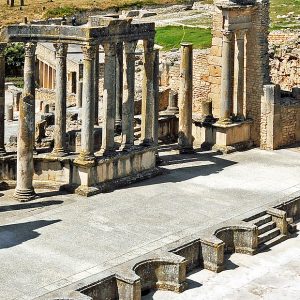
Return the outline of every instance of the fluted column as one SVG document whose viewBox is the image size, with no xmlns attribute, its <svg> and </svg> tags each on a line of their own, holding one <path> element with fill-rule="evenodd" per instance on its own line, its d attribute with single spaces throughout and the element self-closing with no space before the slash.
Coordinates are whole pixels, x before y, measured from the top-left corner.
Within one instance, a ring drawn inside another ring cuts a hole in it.
<svg viewBox="0 0 300 300">
<path fill-rule="evenodd" d="M 95 74 L 95 78 L 94 82 L 95 84 L 94 88 L 95 98 L 95 125 L 98 125 L 99 123 L 99 46 L 98 44 L 95 48 L 95 70 L 94 68 Z"/>
<path fill-rule="evenodd" d="M 107 42 L 103 44 L 105 53 L 104 76 L 104 87 L 103 98 L 102 137 L 102 145 L 100 153 L 102 155 L 111 155 L 114 151 L 114 134 L 115 124 L 116 102 L 116 48 L 116 44 L 111 42 Z"/>
<path fill-rule="evenodd" d="M 35 129 L 35 57 L 36 43 L 26 43 L 25 46 L 24 79 L 24 85 L 23 94 L 20 102 L 19 119 L 18 141 L 17 146 L 17 184 L 14 196 L 20 201 L 29 201 L 35 197 L 35 192 L 33 186 L 33 177 L 34 171 L 33 160 L 33 156 Z"/>
<path fill-rule="evenodd" d="M 189 43 L 181 43 L 181 58 L 180 71 L 179 110 L 179 123 L 178 144 L 180 153 L 189 153 L 193 152 L 192 122 L 192 111 L 193 89 L 193 45 Z"/>
<path fill-rule="evenodd" d="M 153 144 L 153 135 L 154 109 L 155 102 L 154 99 L 153 74 L 154 66 L 154 40 L 144 40 L 144 62 L 143 75 L 142 98 L 142 114 L 141 137 L 141 141 L 143 146 L 148 146 Z"/>
<path fill-rule="evenodd" d="M 94 63 L 96 47 L 93 45 L 86 45 L 82 46 L 83 56 L 83 87 L 82 110 L 82 117 L 81 140 L 81 149 L 80 154 L 76 162 L 93 161 L 94 159 L 94 137 L 93 135 L 95 119 L 95 99 L 94 86 L 95 88 L 94 79 L 94 71 L 95 63 Z"/>
<path fill-rule="evenodd" d="M 121 129 L 122 120 L 122 116 L 123 86 L 123 43 L 121 42 L 116 44 L 116 114 L 115 125 L 117 130 Z"/>
<path fill-rule="evenodd" d="M 233 73 L 234 60 L 233 51 L 233 31 L 222 30 L 223 35 L 222 54 L 222 62 L 221 85 L 221 90 L 220 113 L 220 117 L 218 122 L 222 124 L 231 124 L 231 117 L 232 111 L 231 111 L 233 99 L 233 81 L 232 83 Z"/>
<path fill-rule="evenodd" d="M 135 51 L 137 42 L 124 42 L 124 76 L 123 80 L 124 80 L 123 98 L 122 109 L 122 143 L 121 150 L 129 150 L 134 144 L 134 110 L 135 88 Z"/>
<path fill-rule="evenodd" d="M 234 70 L 235 74 L 235 84 L 234 107 L 234 112 L 238 120 L 242 121 L 243 120 L 244 120 L 243 108 L 244 100 L 244 85 L 245 63 L 244 51 L 245 47 L 245 35 L 246 31 L 244 30 L 238 30 L 236 33 L 236 45 Z"/>
<path fill-rule="evenodd" d="M 5 123 L 4 119 L 5 101 L 5 58 L 4 51 L 6 47 L 6 43 L 0 43 L 0 156 L 5 155 L 5 146 L 4 142 L 5 134 Z"/>
<path fill-rule="evenodd" d="M 54 143 L 53 155 L 58 156 L 62 156 L 66 154 L 66 116 L 67 94 L 67 54 L 68 44 L 59 43 L 54 45 L 56 58 L 56 92 L 55 115 Z"/>
</svg>

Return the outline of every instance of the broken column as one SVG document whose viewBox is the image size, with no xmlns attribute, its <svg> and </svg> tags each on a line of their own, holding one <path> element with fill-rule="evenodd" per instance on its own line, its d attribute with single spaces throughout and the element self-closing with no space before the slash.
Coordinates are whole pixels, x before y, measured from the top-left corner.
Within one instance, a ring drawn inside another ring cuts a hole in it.
<svg viewBox="0 0 300 300">
<path fill-rule="evenodd" d="M 94 140 L 93 135 L 95 119 L 95 111 L 94 74 L 94 69 L 95 65 L 94 61 L 95 57 L 96 47 L 93 45 L 87 44 L 89 45 L 82 46 L 84 70 L 83 71 L 83 92 L 82 115 L 81 142 L 81 149 L 79 157 L 78 156 L 77 162 L 94 161 Z"/>
<path fill-rule="evenodd" d="M 122 115 L 122 141 L 121 150 L 129 150 L 134 144 L 134 110 L 135 88 L 135 51 L 137 43 L 136 41 L 132 42 L 124 42 L 124 53 L 125 51 L 124 58 L 124 76 L 123 81 L 124 87 L 123 92 Z"/>
<path fill-rule="evenodd" d="M 220 117 L 218 122 L 225 125 L 231 123 L 231 116 L 232 112 L 231 110 L 233 98 L 233 86 L 232 82 L 233 72 L 233 41 L 232 43 L 233 37 L 233 31 L 223 30 L 222 58 L 222 62 L 221 85 L 221 90 L 220 113 Z"/>
<path fill-rule="evenodd" d="M 23 95 L 20 102 L 19 119 L 18 141 L 17 148 L 17 183 L 14 197 L 20 201 L 29 201 L 35 197 L 35 192 L 33 186 L 33 176 L 34 172 L 33 157 L 35 130 L 35 104 L 34 106 L 35 98 L 35 57 L 36 43 L 25 43 L 24 81 Z"/>
<path fill-rule="evenodd" d="M 121 129 L 122 119 L 122 108 L 123 88 L 123 43 L 121 42 L 116 44 L 116 117 L 115 124 L 117 129 Z"/>
<path fill-rule="evenodd" d="M 151 40 L 144 40 L 144 61 L 143 74 L 142 97 L 142 113 L 141 136 L 141 144 L 145 146 L 149 146 L 153 144 L 153 139 L 152 132 L 153 134 L 154 112 L 154 107 L 155 103 L 154 98 L 153 75 L 154 74 L 153 70 L 154 66 L 154 41 L 150 39 Z"/>
<path fill-rule="evenodd" d="M 245 35 L 246 31 L 244 30 L 237 30 L 236 35 L 236 55 L 234 67 L 235 79 L 235 87 L 234 108 L 234 112 L 236 116 L 237 120 L 242 121 L 244 120 L 243 106 L 244 104 L 244 77 L 245 71 L 244 73 L 245 63 L 244 51 L 245 45 Z"/>
<path fill-rule="evenodd" d="M 179 149 L 180 153 L 192 153 L 193 151 L 192 123 L 192 109 L 193 87 L 193 45 L 189 43 L 182 43 L 181 46 L 180 82 L 179 99 L 179 126 L 178 141 Z"/>
<path fill-rule="evenodd" d="M 102 134 L 102 144 L 100 152 L 101 155 L 109 155 L 113 153 L 115 149 L 114 144 L 115 115 L 116 113 L 116 86 L 115 82 L 116 78 L 115 74 L 116 70 L 116 44 L 113 42 L 107 42 L 103 44 L 105 55 L 104 81 L 103 102 L 103 111 Z"/>
<path fill-rule="evenodd" d="M 55 115 L 54 142 L 54 148 L 52 154 L 56 156 L 62 156 L 66 154 L 66 116 L 67 94 L 67 54 L 68 44 L 59 43 L 58 44 L 54 44 L 56 60 L 56 92 Z"/>
<path fill-rule="evenodd" d="M 6 47 L 6 43 L 0 43 L 0 156 L 4 155 L 6 153 L 5 150 L 4 140 L 5 134 L 5 124 L 4 117 L 5 97 L 5 56 L 4 51 Z"/>
</svg>

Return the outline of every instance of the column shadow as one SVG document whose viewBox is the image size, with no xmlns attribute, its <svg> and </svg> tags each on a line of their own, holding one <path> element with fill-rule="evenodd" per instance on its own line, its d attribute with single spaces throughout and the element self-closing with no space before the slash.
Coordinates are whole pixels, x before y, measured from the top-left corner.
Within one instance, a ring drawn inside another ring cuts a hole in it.
<svg viewBox="0 0 300 300">
<path fill-rule="evenodd" d="M 59 219 L 55 220 L 42 220 L 23 223 L 13 224 L 8 225 L 0 226 L 0 249 L 4 249 L 13 247 L 21 244 L 27 241 L 31 240 L 40 236 L 41 234 L 35 230 L 40 228 L 54 224 L 63 220 Z"/>
</svg>

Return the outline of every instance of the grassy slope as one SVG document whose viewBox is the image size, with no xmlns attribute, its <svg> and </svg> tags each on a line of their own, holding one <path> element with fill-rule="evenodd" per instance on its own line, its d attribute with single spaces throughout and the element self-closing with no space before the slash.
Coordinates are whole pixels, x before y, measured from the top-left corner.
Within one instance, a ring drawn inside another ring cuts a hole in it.
<svg viewBox="0 0 300 300">
<path fill-rule="evenodd" d="M 156 43 L 164 47 L 164 50 L 170 50 L 174 48 L 179 48 L 181 42 L 189 42 L 194 44 L 194 48 L 207 48 L 211 46 L 211 40 L 212 38 L 210 29 L 194 28 L 190 28 L 179 26 L 167 26 L 165 27 L 159 27 L 155 30 L 157 31 L 156 38 Z"/>
</svg>

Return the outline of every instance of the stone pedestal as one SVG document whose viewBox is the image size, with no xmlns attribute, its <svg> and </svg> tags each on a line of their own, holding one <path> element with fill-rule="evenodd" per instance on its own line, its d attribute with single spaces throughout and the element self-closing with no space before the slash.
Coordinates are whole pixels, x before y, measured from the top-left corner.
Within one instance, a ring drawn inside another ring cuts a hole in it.
<svg viewBox="0 0 300 300">
<path fill-rule="evenodd" d="M 192 123 L 192 109 L 193 87 L 193 45 L 188 43 L 181 44 L 181 53 L 180 76 L 181 80 L 180 81 L 179 104 L 179 123 L 178 144 L 180 153 L 192 153 L 193 151 Z"/>
<path fill-rule="evenodd" d="M 23 96 L 20 102 L 19 121 L 17 152 L 17 183 L 14 197 L 20 201 L 29 201 L 35 197 L 35 192 L 33 186 L 33 176 L 34 172 L 33 161 L 33 155 L 35 131 L 35 56 L 36 44 L 32 43 L 27 43 L 25 46 L 24 80 L 24 85 Z"/>
</svg>

